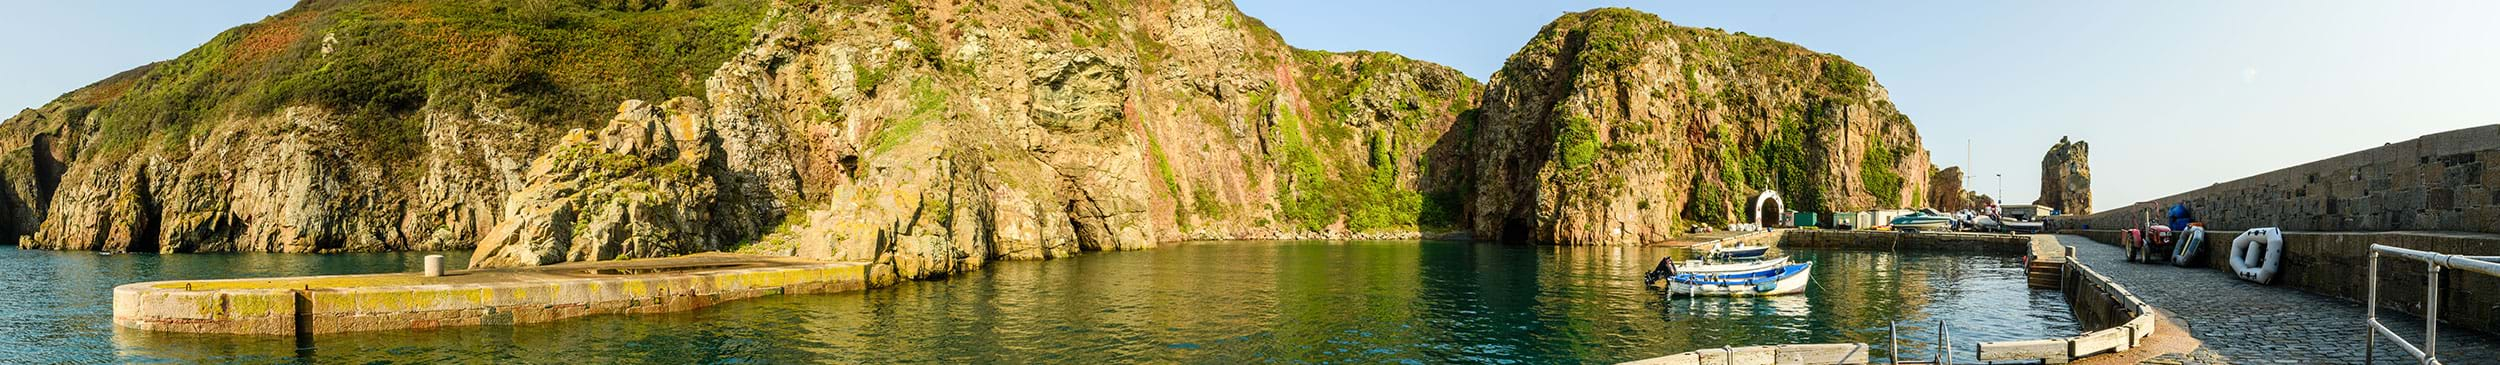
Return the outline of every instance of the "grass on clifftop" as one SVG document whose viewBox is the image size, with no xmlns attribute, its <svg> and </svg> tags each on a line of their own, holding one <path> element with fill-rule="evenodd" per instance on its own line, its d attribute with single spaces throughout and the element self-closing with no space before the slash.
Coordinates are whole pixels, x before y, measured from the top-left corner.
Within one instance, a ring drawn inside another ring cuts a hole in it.
<svg viewBox="0 0 2500 365">
<path fill-rule="evenodd" d="M 421 108 L 463 113 L 481 95 L 490 96 L 488 102 L 517 111 L 524 121 L 555 128 L 592 126 L 607 119 L 620 101 L 701 94 L 704 79 L 745 44 L 762 18 L 762 4 L 754 1 L 575 1 L 479 2 L 432 0 L 397 2 L 309 2 L 260 22 L 235 28 L 151 71 L 129 97 L 118 100 L 101 118 L 97 152 L 111 155 L 132 152 L 154 141 L 167 148 L 181 148 L 207 125 L 232 118 L 269 115 L 286 106 L 313 105 L 334 111 L 346 136 L 338 140 L 360 159 L 397 164 L 415 160 L 423 152 Z"/>
</svg>

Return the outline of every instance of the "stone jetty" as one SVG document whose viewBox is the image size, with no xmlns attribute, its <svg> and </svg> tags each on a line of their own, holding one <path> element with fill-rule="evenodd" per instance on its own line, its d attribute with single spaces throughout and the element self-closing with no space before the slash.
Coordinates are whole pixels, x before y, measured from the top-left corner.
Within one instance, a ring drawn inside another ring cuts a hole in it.
<svg viewBox="0 0 2500 365">
<path fill-rule="evenodd" d="M 114 323 L 121 327 L 157 331 L 278 335 L 535 323 L 595 314 L 672 312 L 698 308 L 725 301 L 769 295 L 850 291 L 866 288 L 871 281 L 864 263 L 817 261 L 785 257 L 713 253 L 667 258 L 575 263 L 515 269 L 455 270 L 433 278 L 415 273 L 143 282 L 114 288 Z"/>
</svg>

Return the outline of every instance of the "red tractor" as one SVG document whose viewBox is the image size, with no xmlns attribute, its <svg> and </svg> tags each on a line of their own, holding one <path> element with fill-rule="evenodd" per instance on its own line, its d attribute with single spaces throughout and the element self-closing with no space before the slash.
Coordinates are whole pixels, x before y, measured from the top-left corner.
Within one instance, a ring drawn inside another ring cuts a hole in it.
<svg viewBox="0 0 2500 365">
<path fill-rule="evenodd" d="M 2171 257 L 2175 249 L 2176 236 L 2169 227 L 2160 225 L 2148 224 L 2144 228 L 2122 230 L 2122 245 L 2127 251 L 2127 260 L 2131 262 L 2148 263 L 2166 263 L 2171 261 Z"/>
</svg>

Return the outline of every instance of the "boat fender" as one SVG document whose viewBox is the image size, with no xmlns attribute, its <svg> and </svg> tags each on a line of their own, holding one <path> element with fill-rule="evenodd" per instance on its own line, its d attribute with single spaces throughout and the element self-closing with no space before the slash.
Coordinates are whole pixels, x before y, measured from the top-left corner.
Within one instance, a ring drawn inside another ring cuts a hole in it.
<svg viewBox="0 0 2500 365">
<path fill-rule="evenodd" d="M 2202 244 L 2205 239 L 2205 229 L 2201 226 L 2190 226 L 2182 233 L 2182 237 L 2173 241 L 2178 242 L 2172 255 L 2172 265 L 2180 267 L 2188 267 L 2196 265 L 2203 249 Z"/>
<path fill-rule="evenodd" d="M 2233 240 L 2229 259 L 2233 272 L 2241 279 L 2269 285 L 2279 271 L 2283 245 L 2282 234 L 2278 228 L 2269 227 L 2248 230 Z"/>
</svg>

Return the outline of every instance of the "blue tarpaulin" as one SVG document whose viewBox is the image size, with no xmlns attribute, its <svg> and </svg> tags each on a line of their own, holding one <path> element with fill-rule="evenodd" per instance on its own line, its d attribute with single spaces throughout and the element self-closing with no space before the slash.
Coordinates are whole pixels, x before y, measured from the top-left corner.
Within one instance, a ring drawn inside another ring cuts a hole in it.
<svg viewBox="0 0 2500 365">
<path fill-rule="evenodd" d="M 2175 231 L 2184 231 L 2187 227 L 2189 223 L 2193 221 L 2190 210 L 2184 203 L 2180 203 L 2173 206 L 2169 209 L 2168 214 L 2169 219 L 2168 227 Z"/>
</svg>

